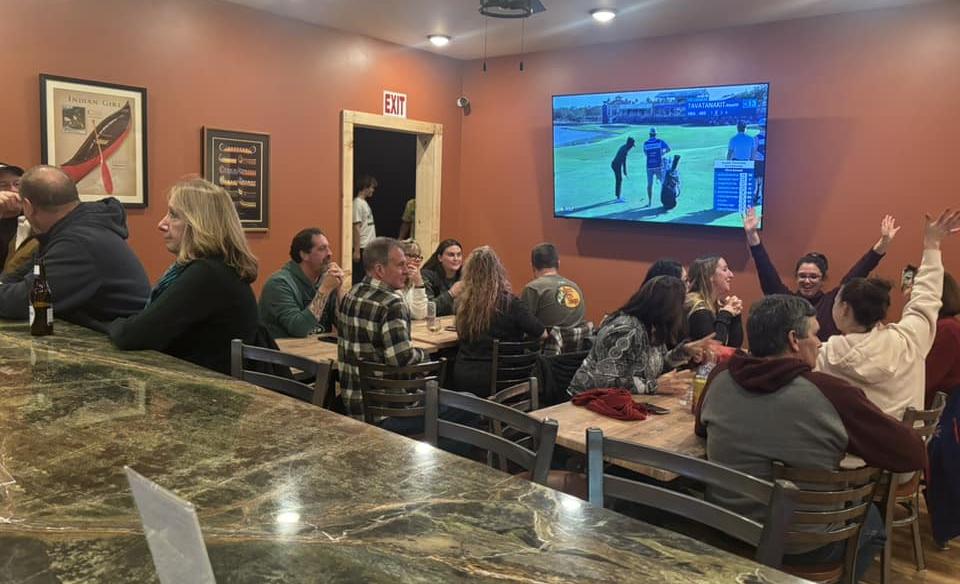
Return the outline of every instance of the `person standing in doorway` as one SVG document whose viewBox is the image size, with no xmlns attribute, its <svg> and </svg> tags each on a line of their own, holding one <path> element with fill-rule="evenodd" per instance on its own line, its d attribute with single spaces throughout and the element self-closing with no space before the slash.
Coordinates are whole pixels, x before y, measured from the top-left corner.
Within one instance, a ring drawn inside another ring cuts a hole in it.
<svg viewBox="0 0 960 584">
<path fill-rule="evenodd" d="M 367 200 L 372 197 L 378 185 L 377 178 L 365 175 L 358 180 L 356 188 L 356 195 L 353 201 L 353 248 L 352 252 L 353 268 L 352 273 L 354 282 L 358 282 L 365 272 L 362 261 L 362 249 L 376 237 L 376 228 L 372 210 Z"/>
<path fill-rule="evenodd" d="M 635 146 L 635 141 L 632 137 L 628 137 L 624 145 L 619 148 L 611 163 L 611 167 L 615 176 L 615 190 L 616 202 L 621 202 L 621 190 L 623 177 L 627 176 L 627 166 L 626 162 L 628 153 Z"/>
</svg>

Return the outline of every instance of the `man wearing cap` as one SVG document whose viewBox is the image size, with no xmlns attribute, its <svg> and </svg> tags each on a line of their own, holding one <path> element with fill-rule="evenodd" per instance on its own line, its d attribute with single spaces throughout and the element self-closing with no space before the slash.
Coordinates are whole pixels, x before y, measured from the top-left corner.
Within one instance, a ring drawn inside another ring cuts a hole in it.
<svg viewBox="0 0 960 584">
<path fill-rule="evenodd" d="M 28 263 L 37 247 L 37 243 L 32 236 L 29 224 L 22 215 L 22 208 L 19 196 L 19 188 L 20 178 L 23 174 L 23 169 L 18 166 L 0 163 L 0 267 L 2 272 L 15 271 L 24 264 Z"/>
<path fill-rule="evenodd" d="M 622 202 L 621 193 L 623 176 L 627 176 L 627 158 L 629 151 L 635 146 L 635 141 L 633 137 L 628 137 L 624 145 L 619 148 L 614 158 L 611 162 L 611 167 L 615 176 L 615 190 L 616 202 Z"/>
<path fill-rule="evenodd" d="M 671 151 L 669 145 L 664 141 L 657 137 L 657 132 L 655 128 L 651 127 L 649 131 L 649 139 L 643 143 L 643 150 L 646 157 L 648 206 L 652 205 L 652 186 L 655 178 L 662 184 L 664 173 L 664 155 Z"/>
</svg>

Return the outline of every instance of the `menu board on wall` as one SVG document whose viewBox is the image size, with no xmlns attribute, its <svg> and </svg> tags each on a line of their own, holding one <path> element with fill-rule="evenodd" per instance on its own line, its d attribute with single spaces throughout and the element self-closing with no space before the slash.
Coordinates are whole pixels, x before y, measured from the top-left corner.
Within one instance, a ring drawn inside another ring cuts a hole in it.
<svg viewBox="0 0 960 584">
<path fill-rule="evenodd" d="M 269 176 L 269 135 L 265 134 L 203 128 L 204 178 L 222 187 L 229 193 L 235 204 L 244 229 L 250 231 L 264 231 L 268 228 Z"/>
</svg>

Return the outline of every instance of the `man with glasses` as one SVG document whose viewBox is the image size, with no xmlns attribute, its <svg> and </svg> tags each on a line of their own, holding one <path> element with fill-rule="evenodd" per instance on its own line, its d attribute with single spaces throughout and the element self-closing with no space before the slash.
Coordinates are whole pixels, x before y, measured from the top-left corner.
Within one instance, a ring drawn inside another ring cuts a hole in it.
<svg viewBox="0 0 960 584">
<path fill-rule="evenodd" d="M 18 228 L 21 223 L 25 225 L 24 230 L 29 235 L 29 226 L 22 217 L 22 206 L 19 194 L 20 179 L 24 172 L 22 168 L 14 165 L 0 163 L 0 266 L 4 265 L 11 250 L 16 248 Z"/>
<path fill-rule="evenodd" d="M 274 338 L 296 337 L 303 338 L 315 331 L 326 332 L 331 331 L 334 323 L 337 298 L 336 291 L 342 286 L 343 270 L 333 261 L 328 239 L 320 229 L 313 227 L 301 230 L 293 238 L 290 249 L 290 260 L 267 280 L 262 291 L 259 304 L 260 321 Z"/>
</svg>

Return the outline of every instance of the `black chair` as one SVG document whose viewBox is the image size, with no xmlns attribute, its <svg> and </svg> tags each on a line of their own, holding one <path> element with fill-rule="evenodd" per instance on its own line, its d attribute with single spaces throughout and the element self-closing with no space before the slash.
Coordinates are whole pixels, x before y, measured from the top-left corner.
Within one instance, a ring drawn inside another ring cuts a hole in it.
<svg viewBox="0 0 960 584">
<path fill-rule="evenodd" d="M 539 360 L 541 344 L 539 339 L 515 342 L 508 342 L 494 339 L 492 352 L 490 386 L 489 394 L 494 395 L 503 389 L 526 381 L 532 374 Z"/>
<path fill-rule="evenodd" d="M 546 485 L 559 426 L 556 421 L 548 419 L 541 421 L 515 409 L 472 394 L 440 389 L 436 380 L 428 380 L 426 388 L 425 421 L 425 437 L 428 442 L 436 446 L 441 438 L 457 441 L 495 454 L 502 460 L 508 460 L 529 471 L 531 481 Z M 489 431 L 439 418 L 440 407 L 454 409 L 488 419 L 519 430 L 534 437 L 535 451 L 510 441 Z"/>
<path fill-rule="evenodd" d="M 913 548 L 915 564 L 918 571 L 925 569 L 925 560 L 919 526 L 919 512 L 920 504 L 919 497 L 921 473 L 916 471 L 907 482 L 900 483 L 901 474 L 885 473 L 884 493 L 881 507 L 884 512 L 884 522 L 886 534 L 886 540 L 881 560 L 881 584 L 885 584 L 890 581 L 890 573 L 892 561 L 893 528 L 910 526 L 912 532 Z M 911 407 L 904 412 L 903 423 L 914 428 L 921 437 L 925 444 L 929 442 L 945 408 L 947 397 L 944 392 L 937 392 L 929 410 L 917 410 Z M 900 511 L 903 515 L 898 517 L 896 511 Z"/>
<path fill-rule="evenodd" d="M 570 352 L 553 355 L 542 355 L 539 360 L 539 371 L 542 382 L 542 406 L 545 407 L 565 402 L 570 400 L 568 389 L 573 378 L 585 359 L 589 354 L 589 350 Z"/>
<path fill-rule="evenodd" d="M 760 563 L 776 568 L 781 565 L 785 544 L 785 536 L 795 507 L 794 496 L 798 491 L 796 487 L 786 481 L 769 482 L 727 467 L 698 458 L 604 437 L 601 429 L 586 429 L 589 502 L 601 508 L 609 498 L 631 501 L 667 512 L 710 527 L 756 548 L 755 560 Z M 699 498 L 660 486 L 604 473 L 604 458 L 615 458 L 669 471 L 720 489 L 734 491 L 768 507 L 764 524 Z"/>
<path fill-rule="evenodd" d="M 813 549 L 841 541 L 846 541 L 845 558 L 834 564 L 802 565 L 783 564 L 780 569 L 791 574 L 822 584 L 853 583 L 858 547 L 858 540 L 869 508 L 879 491 L 880 469 L 865 467 L 849 470 L 804 469 L 788 467 L 776 461 L 773 465 L 774 480 L 788 480 L 802 488 L 794 497 L 798 508 L 793 515 L 792 523 L 806 530 L 793 529 L 787 532 L 785 541 L 787 545 L 800 544 Z"/>
<path fill-rule="evenodd" d="M 334 400 L 334 392 L 329 390 L 332 386 L 333 362 L 329 360 L 317 361 L 271 349 L 244 344 L 241 339 L 232 339 L 231 344 L 231 376 L 309 403 L 330 409 Z M 295 380 L 291 372 L 291 368 L 299 370 L 313 378 L 313 385 Z"/>
<path fill-rule="evenodd" d="M 359 361 L 359 375 L 364 421 L 370 424 L 376 424 L 386 417 L 399 418 L 424 418 L 424 394 L 427 381 L 442 379 L 446 370 L 446 358 L 441 360 L 400 367 L 364 361 Z M 419 430 L 411 433 L 420 434 Z"/>
</svg>

